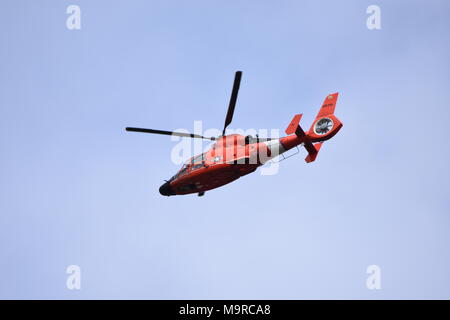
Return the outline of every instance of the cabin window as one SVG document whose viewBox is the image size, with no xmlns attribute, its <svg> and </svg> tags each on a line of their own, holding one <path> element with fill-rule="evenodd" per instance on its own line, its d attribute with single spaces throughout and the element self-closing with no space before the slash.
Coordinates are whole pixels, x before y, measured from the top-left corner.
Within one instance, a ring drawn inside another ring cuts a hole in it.
<svg viewBox="0 0 450 320">
<path fill-rule="evenodd" d="M 204 166 L 203 163 L 199 163 L 201 164 L 196 164 L 192 166 L 191 170 L 195 170 Z"/>
<path fill-rule="evenodd" d="M 201 154 L 193 158 L 192 159 L 192 163 L 194 164 L 200 162 L 204 161 L 203 160 L 203 154 Z"/>
</svg>

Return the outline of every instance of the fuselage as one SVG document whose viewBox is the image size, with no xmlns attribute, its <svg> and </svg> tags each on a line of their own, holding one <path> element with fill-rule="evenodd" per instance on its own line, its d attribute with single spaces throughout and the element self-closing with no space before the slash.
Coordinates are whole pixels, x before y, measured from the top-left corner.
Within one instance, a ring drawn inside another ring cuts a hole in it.
<svg viewBox="0 0 450 320">
<path fill-rule="evenodd" d="M 303 114 L 295 114 L 285 131 L 287 136 L 276 139 L 261 139 L 237 134 L 225 135 L 227 128 L 232 121 L 240 84 L 242 72 L 236 71 L 232 91 L 221 137 L 209 137 L 198 134 L 133 127 L 126 127 L 126 131 L 166 135 L 191 138 L 204 139 L 215 141 L 210 150 L 189 159 L 176 174 L 160 187 L 159 192 L 164 196 L 198 193 L 201 197 L 205 191 L 220 187 L 254 171 L 260 166 L 272 159 L 299 145 L 303 145 L 309 155 L 304 159 L 308 163 L 315 161 L 323 142 L 334 136 L 341 129 L 342 124 L 334 114 L 336 104 L 338 96 L 338 92 L 327 95 L 309 131 L 305 132 L 299 124 Z"/>
<path fill-rule="evenodd" d="M 235 134 L 220 137 L 209 150 L 202 154 L 193 157 L 186 162 L 176 175 L 171 178 L 164 184 L 160 188 L 160 193 L 167 196 L 174 195 L 180 195 L 194 193 L 201 193 L 222 186 L 254 171 L 261 165 L 294 147 L 303 143 L 303 138 L 295 135 L 288 136 L 276 139 L 261 139 Z"/>
</svg>

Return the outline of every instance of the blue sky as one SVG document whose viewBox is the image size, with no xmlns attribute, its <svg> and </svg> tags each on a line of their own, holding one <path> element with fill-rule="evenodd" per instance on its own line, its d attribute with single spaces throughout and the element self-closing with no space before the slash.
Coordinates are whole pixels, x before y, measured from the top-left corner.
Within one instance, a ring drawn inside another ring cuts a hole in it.
<svg viewBox="0 0 450 320">
<path fill-rule="evenodd" d="M 449 1 L 81 1 L 8 1 L 0 3 L 0 71 L 0 172 L 0 298 L 78 299 L 82 298 L 191 299 L 387 299 L 450 298 L 449 163 L 450 154 L 446 124 L 449 113 Z M 257 172 L 200 197 L 195 196 L 163 197 L 157 192 L 160 185 L 180 168 L 169 159 L 174 144 L 169 137 L 126 133 L 125 126 L 138 126 L 162 129 L 193 128 L 193 120 L 202 120 L 205 128 L 220 128 L 223 124 L 235 70 L 243 70 L 243 79 L 232 128 L 277 128 L 284 130 L 295 113 L 304 113 L 302 124 L 307 129 L 327 93 L 341 92 L 335 113 L 345 125 L 338 135 L 323 146 L 315 164 L 304 163 L 305 152 L 283 162 L 277 175 L 262 176 Z M 373 3 L 381 7 L 382 30 L 369 31 L 366 26 L 366 8 Z M 66 8 L 72 4 L 80 5 L 82 30 L 71 31 L 66 28 Z M 381 266 L 382 290 L 366 289 L 366 267 L 373 264 Z M 68 265 L 81 266 L 81 290 L 67 290 L 65 272 Z"/>
</svg>

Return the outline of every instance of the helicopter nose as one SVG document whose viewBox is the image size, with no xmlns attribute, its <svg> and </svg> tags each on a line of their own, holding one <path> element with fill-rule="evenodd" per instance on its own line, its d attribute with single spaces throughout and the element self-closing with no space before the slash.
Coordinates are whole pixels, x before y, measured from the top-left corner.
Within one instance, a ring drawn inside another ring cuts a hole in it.
<svg viewBox="0 0 450 320">
<path fill-rule="evenodd" d="M 169 183 L 170 182 L 165 182 L 159 189 L 160 194 L 164 196 L 166 196 L 175 195 L 175 194 L 172 189 Z"/>
</svg>

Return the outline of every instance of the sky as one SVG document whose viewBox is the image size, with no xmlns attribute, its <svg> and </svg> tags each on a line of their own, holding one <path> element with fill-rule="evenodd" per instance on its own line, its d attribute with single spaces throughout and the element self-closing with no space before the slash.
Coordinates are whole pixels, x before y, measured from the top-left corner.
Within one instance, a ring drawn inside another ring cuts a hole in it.
<svg viewBox="0 0 450 320">
<path fill-rule="evenodd" d="M 449 1 L 351 1 L 205 1 L 4 0 L 0 2 L 0 153 L 0 299 L 450 299 L 450 234 L 449 165 L 450 152 L 446 122 L 450 114 Z M 170 159 L 175 143 L 170 137 L 125 132 L 125 126 L 193 130 L 194 121 L 202 120 L 204 128 L 222 128 L 235 70 L 243 70 L 242 84 L 231 129 L 285 129 L 294 114 L 303 113 L 302 126 L 308 129 L 327 93 L 340 92 L 335 114 L 345 125 L 339 133 L 323 145 L 315 163 L 304 163 L 305 151 L 282 162 L 276 175 L 261 175 L 259 171 L 199 197 L 195 195 L 162 197 L 157 188 L 181 167 Z M 81 30 L 68 30 L 66 7 L 74 4 L 81 8 Z M 376 4 L 381 10 L 381 30 L 368 30 L 366 7 Z M 370 290 L 366 284 L 368 266 L 379 266 L 381 289 Z M 67 288 L 67 266 L 80 266 L 80 290 Z"/>
</svg>

